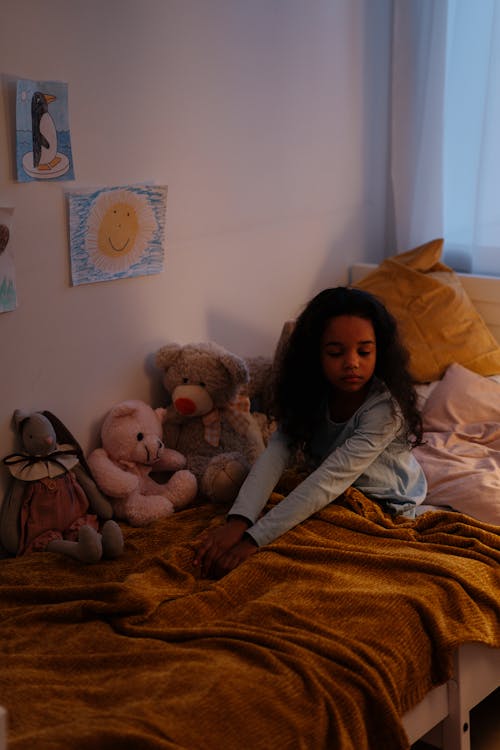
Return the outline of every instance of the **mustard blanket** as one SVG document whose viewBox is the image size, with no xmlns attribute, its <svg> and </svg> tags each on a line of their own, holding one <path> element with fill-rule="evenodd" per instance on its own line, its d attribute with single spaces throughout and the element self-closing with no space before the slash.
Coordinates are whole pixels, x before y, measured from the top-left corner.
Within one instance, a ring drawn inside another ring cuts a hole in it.
<svg viewBox="0 0 500 750">
<path fill-rule="evenodd" d="M 194 507 L 142 530 L 123 526 L 126 545 L 122 558 L 87 566 L 49 552 L 0 561 L 0 701 L 9 711 L 9 750 L 161 750 L 270 750 L 330 750 L 407 749 L 409 745 L 399 718 L 433 686 L 449 678 L 454 648 L 466 640 L 500 647 L 500 530 L 456 513 L 427 514 L 414 521 L 393 521 L 357 491 L 351 489 L 344 497 L 256 554 L 221 581 L 199 580 L 192 566 L 193 538 L 209 524 L 223 520 L 209 504 Z"/>
</svg>

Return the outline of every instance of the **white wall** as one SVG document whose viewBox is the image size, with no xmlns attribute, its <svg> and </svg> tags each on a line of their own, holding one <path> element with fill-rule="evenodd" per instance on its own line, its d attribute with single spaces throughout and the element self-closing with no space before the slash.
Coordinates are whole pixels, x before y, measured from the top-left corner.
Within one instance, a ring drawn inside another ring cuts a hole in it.
<svg viewBox="0 0 500 750">
<path fill-rule="evenodd" d="M 284 320 L 294 315 L 308 298 L 323 287 L 345 282 L 349 262 L 378 260 L 392 248 L 386 248 L 387 123 L 391 0 L 181 0 L 3 0 L 0 39 L 2 90 L 0 108 L 0 204 L 16 207 L 10 243 L 17 271 L 18 310 L 1 314 L 0 458 L 16 446 L 11 426 L 13 409 L 48 409 L 60 417 L 88 451 L 95 443 L 100 419 L 115 401 L 135 397 L 156 402 L 161 394 L 151 363 L 152 354 L 165 342 L 214 340 L 240 354 L 271 353 Z M 166 263 L 162 275 L 70 287 L 66 188 L 121 185 L 147 181 L 168 185 Z M 68 183 L 15 183 L 15 82 L 17 78 L 67 81 L 69 88 L 69 109 L 76 180 Z"/>
</svg>

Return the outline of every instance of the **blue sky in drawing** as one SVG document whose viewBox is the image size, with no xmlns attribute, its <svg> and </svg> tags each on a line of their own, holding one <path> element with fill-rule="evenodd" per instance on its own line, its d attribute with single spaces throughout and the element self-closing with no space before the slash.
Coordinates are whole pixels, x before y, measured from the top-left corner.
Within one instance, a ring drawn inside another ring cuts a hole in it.
<svg viewBox="0 0 500 750">
<path fill-rule="evenodd" d="M 163 272 L 164 260 L 165 225 L 167 186 L 130 185 L 132 186 L 97 188 L 71 191 L 67 192 L 69 217 L 71 274 L 73 285 L 121 279 L 134 276 L 157 274 Z M 139 228 L 136 236 L 132 237 L 130 244 L 120 258 L 117 253 L 102 252 L 103 244 L 106 240 L 103 235 L 106 217 L 116 206 L 127 204 L 137 216 Z"/>
</svg>

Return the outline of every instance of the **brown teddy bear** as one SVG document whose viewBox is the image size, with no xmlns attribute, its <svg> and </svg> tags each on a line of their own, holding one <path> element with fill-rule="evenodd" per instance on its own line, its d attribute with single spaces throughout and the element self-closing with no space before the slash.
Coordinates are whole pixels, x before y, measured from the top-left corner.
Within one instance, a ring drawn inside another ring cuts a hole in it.
<svg viewBox="0 0 500 750">
<path fill-rule="evenodd" d="M 282 358 L 295 322 L 291 320 L 284 323 L 273 357 L 258 356 L 245 358 L 245 360 L 249 373 L 249 382 L 241 391 L 250 397 L 252 413 L 260 428 L 266 445 L 270 437 L 277 427 L 277 423 L 274 414 L 274 392 L 275 384 Z"/>
<path fill-rule="evenodd" d="M 276 428 L 276 423 L 273 416 L 272 399 L 272 393 L 274 378 L 273 360 L 271 358 L 262 356 L 256 356 L 254 357 L 246 357 L 245 360 L 249 373 L 249 380 L 247 384 L 242 387 L 241 394 L 248 396 L 250 400 L 250 406 L 253 418 L 257 422 L 266 446 L 272 433 Z"/>
<path fill-rule="evenodd" d="M 264 441 L 258 424 L 250 412 L 250 402 L 248 396 L 239 394 L 248 382 L 248 368 L 243 359 L 212 342 L 183 345 L 173 343 L 163 347 L 156 353 L 156 364 L 163 372 L 162 381 L 171 401 L 164 422 L 164 441 L 187 457 L 187 466 L 197 477 L 201 494 L 213 502 L 228 504 L 234 500 L 252 464 L 264 448 Z"/>
</svg>

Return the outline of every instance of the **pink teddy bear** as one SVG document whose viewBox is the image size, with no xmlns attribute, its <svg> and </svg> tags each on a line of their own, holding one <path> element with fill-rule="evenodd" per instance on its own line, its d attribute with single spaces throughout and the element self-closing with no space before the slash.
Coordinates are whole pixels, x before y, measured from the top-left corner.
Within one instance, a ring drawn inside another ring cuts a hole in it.
<svg viewBox="0 0 500 750">
<path fill-rule="evenodd" d="M 127 400 L 115 405 L 106 416 L 101 429 L 102 447 L 94 450 L 88 458 L 88 464 L 96 483 L 112 502 L 115 518 L 129 522 L 133 526 L 144 526 L 159 519 L 170 515 L 192 502 L 197 495 L 197 481 L 193 473 L 184 469 L 187 459 L 179 452 L 165 447 L 162 438 L 162 427 L 165 409 L 153 409 L 144 402 L 137 400 Z M 149 476 L 155 467 L 174 472 L 165 484 L 157 482 Z"/>
</svg>

